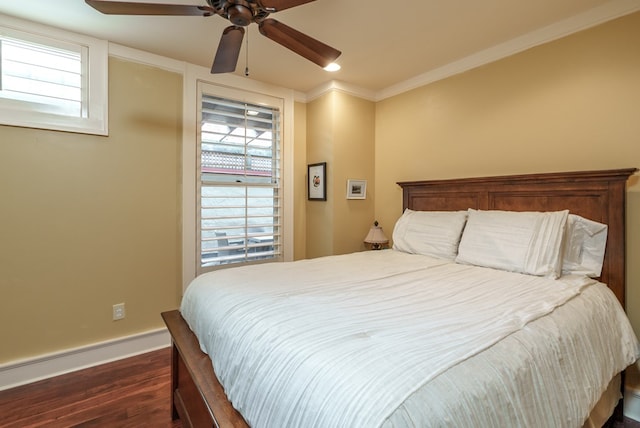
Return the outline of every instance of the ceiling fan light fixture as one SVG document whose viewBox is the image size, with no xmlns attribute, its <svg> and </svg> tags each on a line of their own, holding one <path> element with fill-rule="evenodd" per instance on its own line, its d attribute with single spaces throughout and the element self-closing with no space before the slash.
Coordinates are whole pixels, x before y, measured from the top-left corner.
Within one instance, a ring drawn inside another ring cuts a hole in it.
<svg viewBox="0 0 640 428">
<path fill-rule="evenodd" d="M 334 62 L 331 63 L 324 67 L 324 70 L 330 72 L 335 72 L 341 69 L 341 66 L 338 64 Z"/>
</svg>

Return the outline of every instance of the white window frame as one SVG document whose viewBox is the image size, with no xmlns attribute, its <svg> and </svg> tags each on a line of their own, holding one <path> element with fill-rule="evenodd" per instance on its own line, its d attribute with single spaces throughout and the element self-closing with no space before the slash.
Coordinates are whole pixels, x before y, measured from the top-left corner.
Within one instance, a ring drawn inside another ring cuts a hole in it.
<svg viewBox="0 0 640 428">
<path fill-rule="evenodd" d="M 87 74 L 87 87 L 82 89 L 86 94 L 83 98 L 83 109 L 86 113 L 85 117 L 78 117 L 49 113 L 38 109 L 38 104 L 13 100 L 0 97 L 0 124 L 14 126 L 101 135 L 108 135 L 108 42 L 82 35 L 9 17 L 4 15 L 0 15 L 0 35 L 21 40 L 64 49 L 70 46 L 74 46 L 84 51 L 83 69 Z"/>
<path fill-rule="evenodd" d="M 198 168 L 198 192 L 199 196 L 198 217 L 198 249 L 201 250 L 205 240 L 202 233 L 202 226 L 203 218 L 199 215 L 203 212 L 204 188 L 226 188 L 235 194 L 236 191 L 245 192 L 243 202 L 250 211 L 258 208 L 250 202 L 256 195 L 248 196 L 258 190 L 272 190 L 276 193 L 273 199 L 277 214 L 271 213 L 270 222 L 273 226 L 273 242 L 272 253 L 266 257 L 257 255 L 262 249 L 253 254 L 250 247 L 249 239 L 252 235 L 250 222 L 252 216 L 245 211 L 243 215 L 234 216 L 237 220 L 244 218 L 245 227 L 235 225 L 232 230 L 244 229 L 243 244 L 231 244 L 235 253 L 219 260 L 215 255 L 208 266 L 203 266 L 202 262 L 198 264 L 197 274 L 217 269 L 254 263 L 280 261 L 281 248 L 280 244 L 281 230 L 280 214 L 282 185 L 283 181 L 281 177 L 282 167 L 280 160 L 282 151 L 280 142 L 282 141 L 281 114 L 284 108 L 284 104 L 282 99 L 261 94 L 259 96 L 245 91 L 224 89 L 209 83 L 199 82 L 198 89 L 198 114 L 199 120 L 203 121 L 203 99 L 208 96 L 218 99 L 223 104 L 228 103 L 239 109 L 244 103 L 245 113 L 245 119 L 249 118 L 246 112 L 247 105 L 258 107 L 263 106 L 267 110 L 276 111 L 275 116 L 277 135 L 273 135 L 271 148 L 273 157 L 269 160 L 276 164 L 276 171 L 271 170 L 270 182 L 246 180 L 246 176 L 234 174 L 234 179 L 241 178 L 242 183 L 235 183 L 219 174 L 204 173 Z M 201 159 L 202 136 L 204 132 L 198 132 L 198 158 Z M 213 221 L 220 228 L 219 222 L 209 217 L 209 221 Z M 202 253 L 198 250 L 197 257 L 202 260 Z M 247 158 L 243 158 L 243 163 L 246 167 Z M 228 216 L 231 212 L 225 211 L 224 215 Z M 206 205 L 211 205 L 211 197 Z M 219 211 L 214 216 L 223 214 Z M 275 216 L 278 220 L 272 223 Z M 246 148 L 247 139 L 244 143 Z"/>
<path fill-rule="evenodd" d="M 212 76 L 207 68 L 187 64 L 185 72 L 184 84 L 182 165 L 183 169 L 182 182 L 182 273 L 183 291 L 199 273 L 199 261 L 197 255 L 197 249 L 200 244 L 198 240 L 197 209 L 198 204 L 197 183 L 199 176 L 197 169 L 198 143 L 198 134 L 200 130 L 200 121 L 198 117 L 198 86 L 201 81 L 215 86 L 215 94 L 221 97 L 240 99 L 249 94 L 253 103 L 268 102 L 266 99 L 274 97 L 282 99 L 284 106 L 281 117 L 282 138 L 281 142 L 282 192 L 282 261 L 293 261 L 294 240 L 293 233 L 294 204 L 293 195 L 294 168 L 293 161 L 294 157 L 293 130 L 294 94 L 293 90 L 265 84 L 230 74 Z"/>
</svg>

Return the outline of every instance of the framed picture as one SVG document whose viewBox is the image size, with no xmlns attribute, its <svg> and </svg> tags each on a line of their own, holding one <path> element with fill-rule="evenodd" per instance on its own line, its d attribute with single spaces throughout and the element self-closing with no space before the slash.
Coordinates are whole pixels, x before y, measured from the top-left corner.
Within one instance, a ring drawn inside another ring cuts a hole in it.
<svg viewBox="0 0 640 428">
<path fill-rule="evenodd" d="M 326 162 L 321 162 L 323 163 L 308 164 L 308 200 L 316 200 L 325 201 L 327 200 L 326 175 Z"/>
<path fill-rule="evenodd" d="M 349 179 L 347 182 L 347 199 L 366 199 L 366 194 L 367 180 L 359 180 Z"/>
</svg>

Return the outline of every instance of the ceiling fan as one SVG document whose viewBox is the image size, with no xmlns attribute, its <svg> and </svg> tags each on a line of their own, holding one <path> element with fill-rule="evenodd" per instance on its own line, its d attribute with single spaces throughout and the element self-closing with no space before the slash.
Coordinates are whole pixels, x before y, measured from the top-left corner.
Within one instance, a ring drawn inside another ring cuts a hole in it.
<svg viewBox="0 0 640 428">
<path fill-rule="evenodd" d="M 234 25 L 224 28 L 210 73 L 222 73 L 233 72 L 236 67 L 245 31 L 244 27 L 252 23 L 257 23 L 261 34 L 322 67 L 326 67 L 341 55 L 341 52 L 272 18 L 268 18 L 269 14 L 311 2 L 316 0 L 206 0 L 208 6 L 144 3 L 101 0 L 84 0 L 87 4 L 104 14 L 136 15 L 152 15 L 207 16 L 218 15 L 228 20 Z"/>
</svg>

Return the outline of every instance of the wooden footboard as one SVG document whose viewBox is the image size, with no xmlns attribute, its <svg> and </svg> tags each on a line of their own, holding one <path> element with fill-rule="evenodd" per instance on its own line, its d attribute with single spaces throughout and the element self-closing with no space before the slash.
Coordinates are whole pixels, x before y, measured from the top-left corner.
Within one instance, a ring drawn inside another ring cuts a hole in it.
<svg viewBox="0 0 640 428">
<path fill-rule="evenodd" d="M 180 418 L 184 427 L 191 427 L 248 428 L 247 424 L 238 411 L 233 408 L 215 374 L 209 357 L 201 351 L 197 340 L 178 310 L 161 313 L 172 337 L 172 405 L 173 419 Z"/>
</svg>

